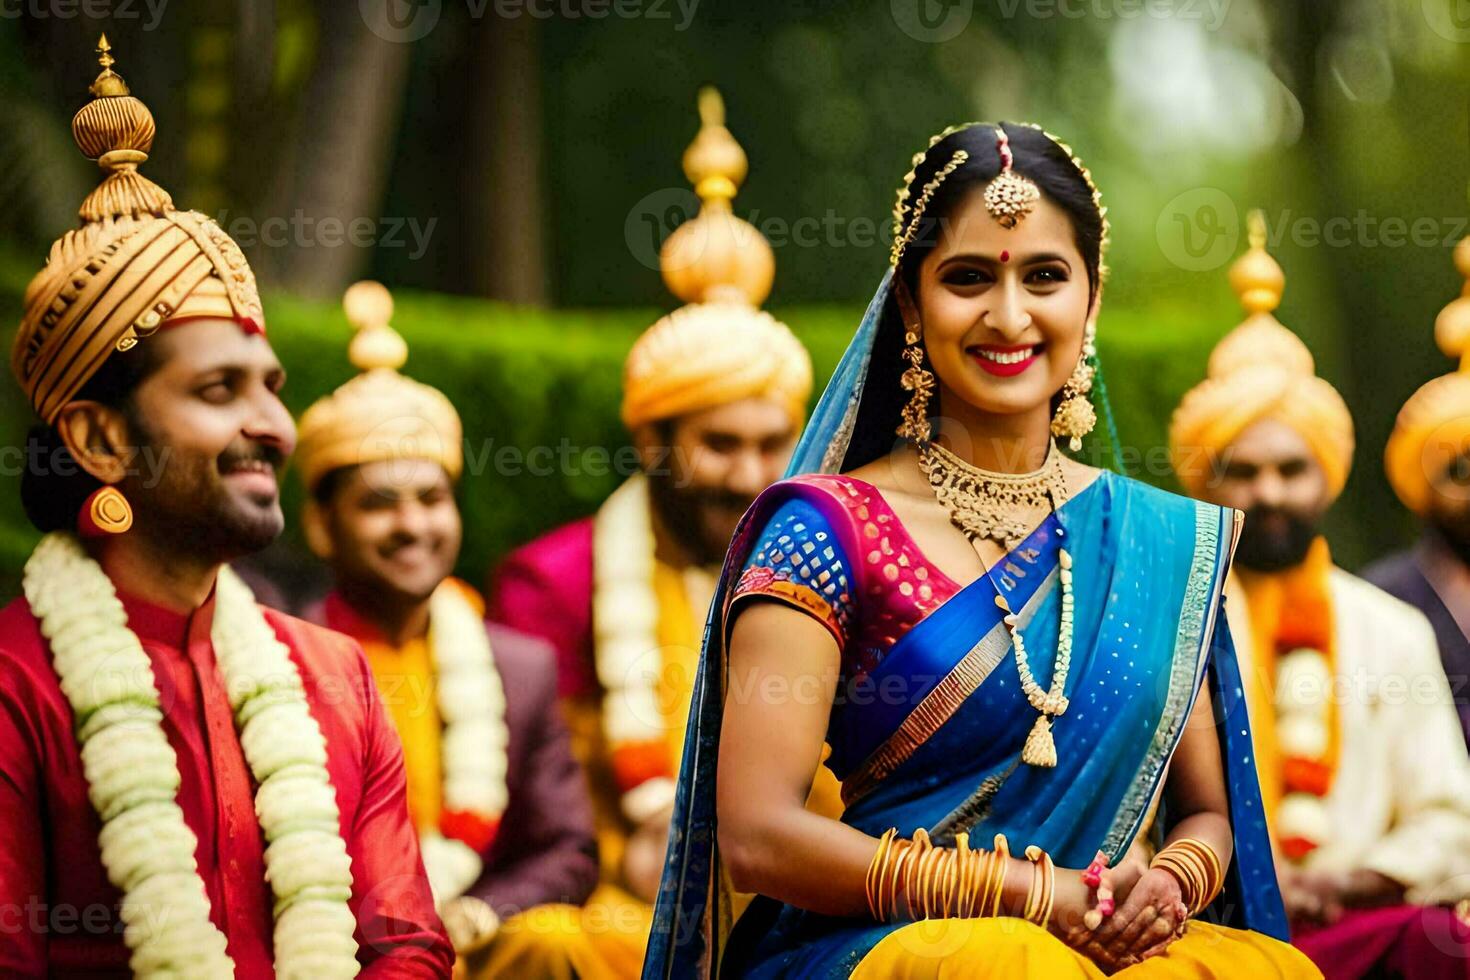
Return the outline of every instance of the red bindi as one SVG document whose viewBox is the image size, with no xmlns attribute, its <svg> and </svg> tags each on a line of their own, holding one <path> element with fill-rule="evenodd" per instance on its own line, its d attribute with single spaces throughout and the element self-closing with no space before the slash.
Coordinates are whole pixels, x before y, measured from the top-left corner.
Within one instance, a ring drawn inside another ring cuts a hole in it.
<svg viewBox="0 0 1470 980">
<path fill-rule="evenodd" d="M 1008 263 L 1010 255 L 1008 250 L 1003 250 L 1000 256 L 1000 261 L 1003 263 Z"/>
</svg>

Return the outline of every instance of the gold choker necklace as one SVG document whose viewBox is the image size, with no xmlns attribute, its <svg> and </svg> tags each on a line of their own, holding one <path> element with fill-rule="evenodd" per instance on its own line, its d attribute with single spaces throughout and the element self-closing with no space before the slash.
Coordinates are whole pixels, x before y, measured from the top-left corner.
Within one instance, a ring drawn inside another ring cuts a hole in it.
<svg viewBox="0 0 1470 980">
<path fill-rule="evenodd" d="M 1010 551 L 1030 534 L 1032 527 L 1030 519 L 1038 508 L 1059 509 L 1066 500 L 1067 492 L 1060 453 L 1052 440 L 1043 467 L 1030 473 L 1014 474 L 985 470 L 971 464 L 935 443 L 925 441 L 917 446 L 919 463 L 939 501 L 949 513 L 953 523 L 972 540 L 991 540 Z"/>
</svg>

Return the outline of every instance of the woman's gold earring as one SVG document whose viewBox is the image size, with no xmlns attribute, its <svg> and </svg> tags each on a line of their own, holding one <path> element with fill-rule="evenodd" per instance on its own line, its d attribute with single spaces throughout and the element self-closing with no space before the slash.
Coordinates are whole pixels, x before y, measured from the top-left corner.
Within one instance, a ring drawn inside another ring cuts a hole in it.
<svg viewBox="0 0 1470 980">
<path fill-rule="evenodd" d="M 1096 412 L 1088 396 L 1092 388 L 1095 371 L 1093 364 L 1096 355 L 1093 330 L 1090 325 L 1085 336 L 1082 354 L 1075 369 L 1062 389 L 1062 397 L 1051 423 L 1051 432 L 1056 438 L 1067 439 L 1069 449 L 1075 453 L 1081 450 L 1083 437 L 1090 433 L 1096 425 Z"/>
<path fill-rule="evenodd" d="M 928 404 L 935 386 L 934 375 L 923 366 L 924 355 L 921 324 L 915 307 L 904 283 L 900 281 L 895 284 L 895 294 L 905 327 L 905 347 L 901 355 L 908 365 L 901 375 L 901 386 L 912 394 L 903 409 L 896 434 L 921 446 L 929 444 L 931 436 L 931 425 L 928 414 Z"/>
</svg>

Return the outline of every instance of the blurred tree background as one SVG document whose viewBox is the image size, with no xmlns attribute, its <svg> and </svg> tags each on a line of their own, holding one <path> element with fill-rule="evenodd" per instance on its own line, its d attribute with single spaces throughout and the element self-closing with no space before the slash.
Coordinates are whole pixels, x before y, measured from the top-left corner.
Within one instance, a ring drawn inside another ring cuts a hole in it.
<svg viewBox="0 0 1470 980">
<path fill-rule="evenodd" d="M 72 146 L 66 126 L 95 74 L 96 35 L 106 30 L 121 74 L 156 114 L 159 136 L 146 170 L 185 205 L 215 216 L 245 245 L 264 287 L 305 324 L 320 316 L 330 359 L 346 344 L 336 300 L 349 282 L 370 275 L 398 289 L 476 298 L 487 307 L 421 302 L 472 329 L 516 331 L 520 308 L 554 360 L 556 312 L 601 308 L 628 325 L 673 306 L 656 273 L 657 243 L 694 209 L 678 160 L 696 127 L 695 90 L 717 84 L 752 168 L 735 208 L 771 238 L 778 265 L 773 305 L 800 331 L 803 310 L 821 308 L 820 322 L 855 322 L 885 266 L 893 195 L 913 153 L 946 124 L 969 119 L 1032 120 L 1065 137 L 1090 166 L 1110 209 L 1112 270 L 1101 325 L 1106 355 L 1110 322 L 1147 339 L 1151 379 L 1112 374 L 1127 441 L 1142 452 L 1162 437 L 1169 400 L 1204 371 L 1202 351 L 1241 318 L 1225 277 L 1251 207 L 1265 209 L 1271 249 L 1288 275 L 1280 319 L 1301 334 L 1354 410 L 1360 441 L 1355 471 L 1334 519 L 1337 555 L 1353 566 L 1409 539 L 1413 527 L 1383 480 L 1380 453 L 1398 406 L 1419 383 L 1450 368 L 1432 345 L 1433 316 L 1461 287 L 1449 251 L 1468 229 L 1470 23 L 1455 0 L 406 0 L 0 0 L 0 285 L 13 324 L 24 284 L 93 181 L 95 170 Z M 11 420 L 27 412 L 8 383 L 0 405 Z M 517 529 L 529 533 L 575 505 L 563 503 Z M 7 473 L 0 521 L 14 513 L 15 478 Z"/>
</svg>

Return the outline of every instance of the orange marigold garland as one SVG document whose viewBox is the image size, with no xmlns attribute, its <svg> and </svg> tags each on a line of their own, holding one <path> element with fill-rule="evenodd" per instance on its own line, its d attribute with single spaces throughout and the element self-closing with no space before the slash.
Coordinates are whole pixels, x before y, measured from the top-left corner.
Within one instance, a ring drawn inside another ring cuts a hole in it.
<svg viewBox="0 0 1470 980">
<path fill-rule="evenodd" d="M 1275 633 L 1275 733 L 1280 755 L 1281 800 L 1274 818 L 1278 846 L 1286 859 L 1299 863 L 1328 840 L 1332 833 L 1325 802 L 1333 782 L 1336 762 L 1336 710 L 1332 695 L 1335 659 L 1335 634 L 1326 571 L 1331 564 L 1308 559 L 1301 578 L 1288 585 Z"/>
</svg>

